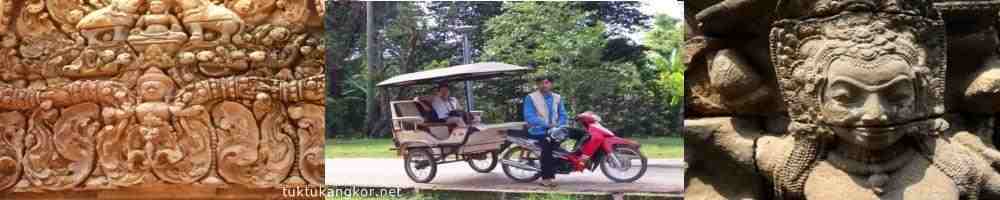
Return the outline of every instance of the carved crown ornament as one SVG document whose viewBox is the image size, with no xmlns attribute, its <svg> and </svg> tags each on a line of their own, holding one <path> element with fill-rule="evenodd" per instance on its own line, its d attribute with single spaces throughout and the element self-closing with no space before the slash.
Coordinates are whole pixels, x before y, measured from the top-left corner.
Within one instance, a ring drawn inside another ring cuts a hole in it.
<svg viewBox="0 0 1000 200">
<path fill-rule="evenodd" d="M 0 0 L 0 192 L 35 192 L 57 190 L 112 189 L 146 184 L 231 185 L 253 188 L 269 188 L 291 185 L 319 185 L 323 183 L 324 99 L 325 92 L 324 59 L 325 51 L 322 22 L 325 0 Z"/>
<path fill-rule="evenodd" d="M 944 114 L 943 98 L 945 85 L 944 80 L 946 63 L 944 30 L 943 21 L 913 15 L 878 12 L 845 12 L 834 16 L 801 20 L 783 20 L 775 23 L 770 35 L 770 44 L 771 60 L 776 72 L 780 89 L 791 119 L 798 123 L 815 124 L 820 122 L 823 91 L 829 82 L 831 67 L 835 61 L 846 61 L 851 70 L 861 71 L 865 73 L 887 73 L 886 59 L 896 58 L 906 63 L 906 70 L 914 76 L 915 102 L 908 120 L 917 120 Z"/>
<path fill-rule="evenodd" d="M 783 15 L 791 15 L 785 18 L 795 18 L 799 19 L 823 17 L 835 15 L 845 11 L 876 11 L 884 13 L 888 13 L 937 18 L 938 11 L 933 8 L 933 0 L 788 0 L 784 1 L 779 1 L 777 7 Z"/>
</svg>

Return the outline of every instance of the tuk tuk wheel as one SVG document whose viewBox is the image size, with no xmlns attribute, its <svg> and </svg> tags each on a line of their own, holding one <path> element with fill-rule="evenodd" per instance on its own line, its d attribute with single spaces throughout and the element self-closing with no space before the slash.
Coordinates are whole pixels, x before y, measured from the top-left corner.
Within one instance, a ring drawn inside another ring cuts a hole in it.
<svg viewBox="0 0 1000 200">
<path fill-rule="evenodd" d="M 480 173 L 488 173 L 492 171 L 497 166 L 498 162 L 497 155 L 499 154 L 496 152 L 489 152 L 481 154 L 481 159 L 471 158 L 466 160 L 472 169 Z"/>
<path fill-rule="evenodd" d="M 435 177 L 437 170 L 437 164 L 428 148 L 417 148 L 415 149 L 409 149 L 404 156 L 404 166 L 407 174 L 414 182 L 421 183 L 428 183 Z"/>
<path fill-rule="evenodd" d="M 526 183 L 527 182 L 533 182 L 541 177 L 540 168 L 540 161 L 538 153 L 532 151 L 526 148 L 516 145 L 514 145 L 509 148 L 501 155 L 502 163 L 501 162 L 502 168 L 506 176 L 518 182 Z"/>
</svg>

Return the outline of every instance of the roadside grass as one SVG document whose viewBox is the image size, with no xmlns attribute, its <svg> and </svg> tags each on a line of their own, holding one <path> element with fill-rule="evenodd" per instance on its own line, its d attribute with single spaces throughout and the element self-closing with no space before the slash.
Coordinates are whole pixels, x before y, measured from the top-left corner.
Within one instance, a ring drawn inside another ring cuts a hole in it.
<svg viewBox="0 0 1000 200">
<path fill-rule="evenodd" d="M 361 138 L 357 139 L 335 138 L 332 139 L 328 138 L 325 149 L 326 158 L 394 158 L 398 157 L 395 151 L 389 149 L 394 147 L 392 139 L 369 139 Z"/>
<path fill-rule="evenodd" d="M 326 158 L 398 158 L 397 152 L 389 149 L 394 147 L 391 139 L 350 138 L 334 138 L 332 139 L 327 139 L 327 143 L 325 149 Z M 630 138 L 642 144 L 641 150 L 649 159 L 669 159 L 682 158 L 684 150 L 683 143 L 683 139 L 679 137 L 653 137 L 643 138 Z"/>
<path fill-rule="evenodd" d="M 632 138 L 641 144 L 641 150 L 649 159 L 676 159 L 683 158 L 684 148 L 683 138 L 679 137 L 651 137 L 647 138 Z"/>
</svg>

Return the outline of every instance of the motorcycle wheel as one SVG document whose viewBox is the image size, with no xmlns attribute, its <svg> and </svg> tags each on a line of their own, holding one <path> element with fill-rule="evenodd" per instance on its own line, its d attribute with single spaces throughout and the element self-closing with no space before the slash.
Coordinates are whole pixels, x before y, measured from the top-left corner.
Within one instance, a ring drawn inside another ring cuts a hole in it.
<svg viewBox="0 0 1000 200">
<path fill-rule="evenodd" d="M 492 171 L 497 166 L 498 162 L 497 156 L 498 152 L 489 152 L 484 154 L 485 158 L 481 159 L 468 159 L 466 160 L 472 169 L 480 173 L 488 173 Z"/>
<path fill-rule="evenodd" d="M 538 153 L 533 152 L 526 148 L 515 145 L 506 150 L 501 157 L 502 160 L 530 165 L 540 169 L 540 161 Z M 512 166 L 505 163 L 501 163 L 504 172 L 506 176 L 518 182 L 533 182 L 541 177 L 541 172 L 523 169 Z"/>
<path fill-rule="evenodd" d="M 610 155 L 606 156 L 601 160 L 600 167 L 604 175 L 615 182 L 621 183 L 626 182 L 634 182 L 643 176 L 647 169 L 647 158 L 639 151 L 635 149 L 618 147 L 611 152 L 614 156 L 618 158 L 618 163 L 615 163 L 615 160 Z M 636 167 L 638 168 L 635 173 L 628 173 L 626 172 Z M 634 163 L 635 161 L 639 161 L 639 163 Z M 639 166 L 634 166 L 635 164 L 639 164 Z"/>
<path fill-rule="evenodd" d="M 437 164 L 429 150 L 425 148 L 421 148 L 417 149 L 409 149 L 404 157 L 404 166 L 407 174 L 414 182 L 421 183 L 428 183 L 435 177 L 437 170 Z"/>
</svg>

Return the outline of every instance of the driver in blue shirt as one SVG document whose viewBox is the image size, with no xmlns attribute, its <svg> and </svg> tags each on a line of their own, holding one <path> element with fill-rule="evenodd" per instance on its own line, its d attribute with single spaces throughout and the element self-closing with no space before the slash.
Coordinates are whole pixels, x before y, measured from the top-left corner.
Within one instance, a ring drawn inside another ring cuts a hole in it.
<svg viewBox="0 0 1000 200">
<path fill-rule="evenodd" d="M 540 77 L 535 80 L 537 85 L 537 90 L 524 97 L 523 102 L 523 114 L 528 126 L 529 137 L 540 141 L 541 151 L 541 177 L 543 186 L 552 187 L 557 186 L 553 181 L 555 173 L 555 165 L 553 155 L 553 149 L 559 145 L 552 142 L 547 139 L 547 130 L 566 125 L 568 116 L 561 96 L 552 92 L 553 84 L 551 77 Z"/>
</svg>

